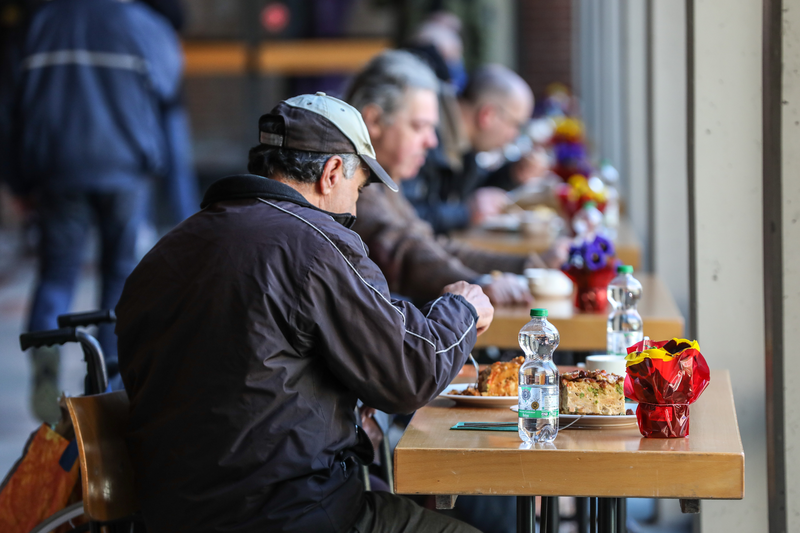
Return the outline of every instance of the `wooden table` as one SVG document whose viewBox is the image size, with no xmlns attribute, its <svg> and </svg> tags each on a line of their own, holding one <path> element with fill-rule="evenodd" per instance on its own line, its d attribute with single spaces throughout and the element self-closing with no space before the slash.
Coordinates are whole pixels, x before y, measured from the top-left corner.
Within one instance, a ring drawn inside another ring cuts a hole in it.
<svg viewBox="0 0 800 533">
<path fill-rule="evenodd" d="M 561 338 L 559 349 L 582 351 L 605 351 L 607 341 L 606 336 L 607 314 L 582 313 L 574 309 L 572 299 L 546 299 L 538 298 L 534 305 L 548 309 L 549 314 L 548 319 L 559 331 Z M 644 334 L 655 340 L 662 340 L 682 336 L 684 331 L 684 319 L 672 296 L 662 281 L 656 275 L 640 273 L 635 276 L 643 285 L 643 296 L 637 308 L 644 321 Z M 517 337 L 522 326 L 530 320 L 528 307 L 500 307 L 495 309 L 494 319 L 489 329 L 482 335 L 478 337 L 476 347 L 496 346 L 505 349 L 515 349 L 519 347 Z"/>
<path fill-rule="evenodd" d="M 520 232 L 489 231 L 478 228 L 474 228 L 454 233 L 451 238 L 465 242 L 477 248 L 492 251 L 519 254 L 528 254 L 532 252 L 540 253 L 545 251 L 552 245 L 552 239 L 542 236 L 528 236 Z M 615 243 L 618 258 L 625 264 L 632 265 L 637 272 L 641 265 L 641 244 L 629 221 L 622 219 Z"/>
<path fill-rule="evenodd" d="M 450 400 L 436 400 L 416 412 L 395 450 L 394 463 L 394 484 L 396 492 L 402 494 L 456 495 L 563 496 L 614 498 L 641 497 L 645 498 L 710 499 L 742 499 L 744 494 L 744 454 L 737 422 L 729 374 L 727 370 L 714 370 L 708 388 L 690 409 L 691 423 L 689 437 L 682 439 L 643 439 L 638 429 L 566 430 L 560 432 L 553 444 L 525 450 L 516 432 L 456 431 L 448 429 L 458 422 L 515 422 L 516 414 L 505 408 L 459 408 Z"/>
<path fill-rule="evenodd" d="M 267 75 L 312 75 L 352 73 L 356 72 L 374 56 L 392 45 L 386 39 L 305 39 L 303 40 L 269 41 L 252 47 L 243 41 L 187 40 L 183 42 L 185 61 L 185 72 L 186 77 L 230 75 L 242 75 L 252 72 Z"/>
</svg>

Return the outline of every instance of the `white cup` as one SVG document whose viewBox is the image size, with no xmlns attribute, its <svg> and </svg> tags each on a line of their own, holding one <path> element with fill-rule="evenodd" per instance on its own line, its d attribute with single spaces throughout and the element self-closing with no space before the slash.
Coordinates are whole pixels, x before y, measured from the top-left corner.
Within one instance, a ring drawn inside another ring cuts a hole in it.
<svg viewBox="0 0 800 533">
<path fill-rule="evenodd" d="M 586 357 L 586 370 L 604 370 L 619 376 L 624 377 L 626 373 L 626 361 L 624 356 L 612 355 L 607 354 L 603 355 L 591 355 Z"/>
</svg>

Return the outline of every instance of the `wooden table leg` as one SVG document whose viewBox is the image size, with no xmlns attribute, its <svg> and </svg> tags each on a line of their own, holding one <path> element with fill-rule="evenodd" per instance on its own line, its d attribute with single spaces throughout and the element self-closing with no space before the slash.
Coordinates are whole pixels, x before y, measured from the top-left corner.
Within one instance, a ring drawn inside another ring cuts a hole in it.
<svg viewBox="0 0 800 533">
<path fill-rule="evenodd" d="M 535 496 L 517 496 L 517 533 L 535 533 Z"/>
<path fill-rule="evenodd" d="M 597 533 L 597 498 L 589 498 L 590 514 L 589 522 L 590 526 L 590 533 Z"/>
</svg>

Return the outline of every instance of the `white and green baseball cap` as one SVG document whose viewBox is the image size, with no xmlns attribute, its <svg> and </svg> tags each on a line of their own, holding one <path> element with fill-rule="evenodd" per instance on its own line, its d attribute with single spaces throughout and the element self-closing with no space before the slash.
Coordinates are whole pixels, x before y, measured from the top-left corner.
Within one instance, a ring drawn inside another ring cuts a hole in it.
<svg viewBox="0 0 800 533">
<path fill-rule="evenodd" d="M 313 95 L 300 95 L 281 102 L 268 114 L 261 116 L 259 120 L 260 143 L 265 145 L 301 151 L 336 154 L 353 153 L 358 155 L 371 171 L 371 181 L 385 183 L 392 191 L 398 191 L 398 187 L 376 160 L 376 155 L 365 124 L 359 112 L 352 106 L 336 98 L 329 96 L 321 91 Z"/>
</svg>

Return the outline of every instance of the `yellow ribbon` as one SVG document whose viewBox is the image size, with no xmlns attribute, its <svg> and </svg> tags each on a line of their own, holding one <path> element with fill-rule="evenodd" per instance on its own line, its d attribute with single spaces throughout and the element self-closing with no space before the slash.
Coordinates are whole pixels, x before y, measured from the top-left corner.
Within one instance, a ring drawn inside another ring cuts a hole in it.
<svg viewBox="0 0 800 533">
<path fill-rule="evenodd" d="M 645 359 L 649 358 L 654 359 L 660 359 L 666 361 L 670 361 L 682 353 L 685 349 L 677 354 L 673 355 L 668 352 L 663 348 L 654 347 L 640 352 L 630 352 L 625 358 L 627 362 L 625 366 L 629 366 L 640 363 Z M 681 339 L 673 338 L 672 340 L 676 342 L 676 344 L 688 343 L 690 345 L 688 349 L 694 349 L 699 351 L 699 345 L 696 340 L 690 341 L 686 339 Z"/>
</svg>

